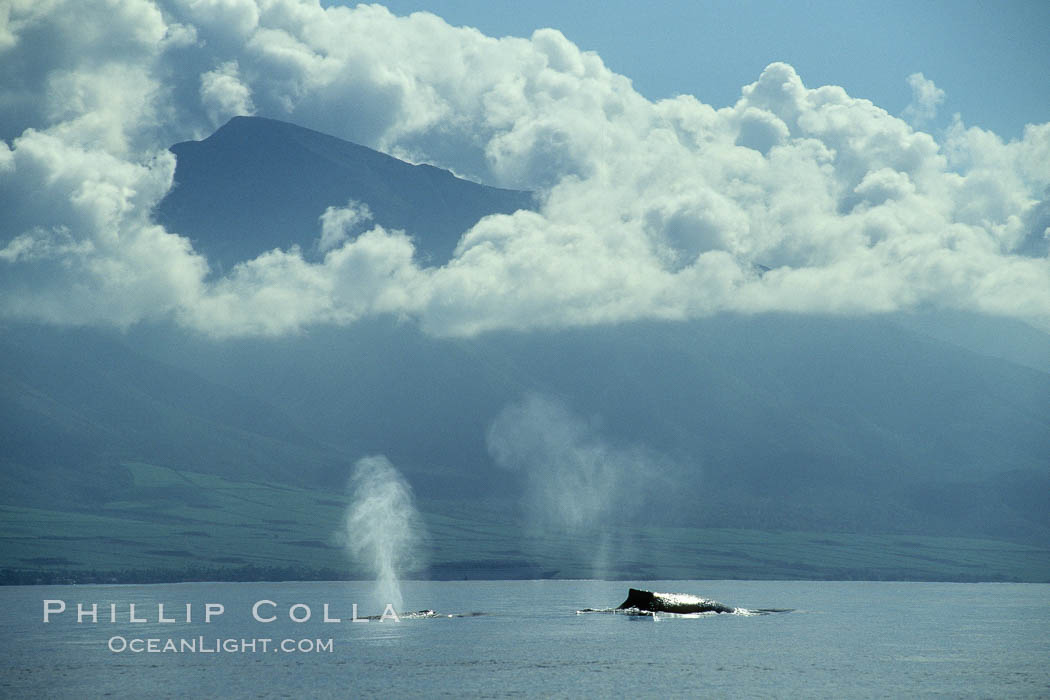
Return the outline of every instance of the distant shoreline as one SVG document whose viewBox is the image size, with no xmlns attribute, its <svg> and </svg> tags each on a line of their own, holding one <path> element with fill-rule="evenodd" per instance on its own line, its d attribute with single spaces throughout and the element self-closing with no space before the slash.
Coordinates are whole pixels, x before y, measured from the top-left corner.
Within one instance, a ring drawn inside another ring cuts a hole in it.
<svg viewBox="0 0 1050 700">
<path fill-rule="evenodd" d="M 35 585 L 117 585 L 203 582 L 228 583 L 315 581 L 356 581 L 343 572 L 328 568 L 311 568 L 248 566 L 234 569 L 200 568 L 103 571 L 0 569 L 0 586 Z M 1050 583 L 1048 580 L 1028 580 L 1017 577 L 907 577 L 893 576 L 891 572 L 858 571 L 820 577 L 786 579 L 774 577 L 765 580 L 820 581 L 866 581 L 944 583 Z M 560 580 L 556 575 L 530 576 L 515 575 L 510 571 L 493 570 L 464 572 L 459 575 L 426 576 L 411 580 L 445 581 L 468 580 Z M 610 580 L 634 581 L 655 580 L 696 580 L 650 574 L 646 577 L 618 577 Z M 755 577 L 744 579 L 712 573 L 707 580 L 763 580 Z M 567 577 L 563 580 L 571 580 L 577 577 Z"/>
</svg>

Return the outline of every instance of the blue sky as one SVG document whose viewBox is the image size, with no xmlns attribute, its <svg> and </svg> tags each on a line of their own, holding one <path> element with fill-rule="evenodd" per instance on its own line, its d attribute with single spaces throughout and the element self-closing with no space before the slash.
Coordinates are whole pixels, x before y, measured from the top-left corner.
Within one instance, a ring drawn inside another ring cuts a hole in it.
<svg viewBox="0 0 1050 700">
<path fill-rule="evenodd" d="M 596 51 L 610 68 L 630 78 L 639 92 L 653 100 L 686 92 L 716 107 L 731 105 L 740 95 L 740 87 L 754 81 L 766 65 L 781 60 L 794 66 L 808 87 L 832 84 L 844 86 L 852 96 L 867 99 L 898 115 L 912 97 L 905 78 L 919 71 L 947 93 L 934 126 L 943 126 L 958 112 L 966 124 L 992 130 L 1007 139 L 1019 137 L 1025 124 L 1050 120 L 1050 2 L 943 0 L 870 2 L 735 0 L 687 2 L 612 0 L 604 2 L 563 2 L 548 0 L 514 3 L 479 0 L 392 0 L 382 3 L 398 15 L 423 10 L 438 14 L 451 24 L 472 26 L 491 36 L 529 36 L 535 28 L 556 27 L 582 49 Z"/>
</svg>

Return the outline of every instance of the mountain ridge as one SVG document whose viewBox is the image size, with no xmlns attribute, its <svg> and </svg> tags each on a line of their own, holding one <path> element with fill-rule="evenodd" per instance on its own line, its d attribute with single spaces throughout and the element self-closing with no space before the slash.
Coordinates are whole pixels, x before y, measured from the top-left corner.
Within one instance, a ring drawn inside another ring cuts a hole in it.
<svg viewBox="0 0 1050 700">
<path fill-rule="evenodd" d="M 155 208 L 153 217 L 169 230 L 190 238 L 197 250 L 204 253 L 218 274 L 271 249 L 298 246 L 308 258 L 318 258 L 319 218 L 328 207 L 344 207 L 352 200 L 368 206 L 375 224 L 404 231 L 413 237 L 421 264 L 442 264 L 449 260 L 461 236 L 483 216 L 535 207 L 532 193 L 491 187 L 465 180 L 432 165 L 407 163 L 387 154 L 307 128 L 272 119 L 240 116 L 232 119 L 204 140 L 181 142 L 170 147 L 177 159 L 173 188 Z"/>
</svg>

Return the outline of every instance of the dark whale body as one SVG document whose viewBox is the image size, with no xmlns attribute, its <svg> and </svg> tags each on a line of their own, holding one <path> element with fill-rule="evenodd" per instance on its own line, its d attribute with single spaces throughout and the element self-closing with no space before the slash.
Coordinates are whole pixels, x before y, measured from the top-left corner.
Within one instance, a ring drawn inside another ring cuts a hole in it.
<svg viewBox="0 0 1050 700">
<path fill-rule="evenodd" d="M 673 613 L 682 614 L 711 612 L 720 613 L 734 613 L 737 609 L 719 602 L 687 594 L 675 594 L 659 593 L 631 588 L 625 601 L 618 606 L 617 610 L 635 609 L 640 611 Z"/>
<path fill-rule="evenodd" d="M 659 593 L 631 588 L 626 600 L 616 608 L 605 608 L 599 609 L 589 608 L 577 610 L 577 614 L 592 613 L 614 613 L 634 617 L 645 617 L 659 620 L 658 613 L 686 615 L 702 613 L 730 613 L 747 616 L 760 615 L 775 613 L 791 612 L 790 609 L 771 608 L 767 609 L 752 609 L 732 607 L 713 600 L 687 594 Z"/>
</svg>

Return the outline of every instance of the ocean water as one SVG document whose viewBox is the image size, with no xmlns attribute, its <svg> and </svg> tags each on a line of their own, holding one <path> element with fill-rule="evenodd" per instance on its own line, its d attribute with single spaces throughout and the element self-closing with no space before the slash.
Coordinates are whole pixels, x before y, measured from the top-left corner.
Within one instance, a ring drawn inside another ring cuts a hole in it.
<svg viewBox="0 0 1050 700">
<path fill-rule="evenodd" d="M 0 589 L 0 696 L 13 698 L 184 697 L 246 698 L 468 696 L 495 697 L 945 697 L 1050 697 L 1050 585 L 853 582 L 686 581 L 664 582 L 548 581 L 403 582 L 406 609 L 432 608 L 442 615 L 481 612 L 485 615 L 351 622 L 355 602 L 359 618 L 384 612 L 368 582 L 257 583 L 7 587 Z M 615 606 L 624 599 L 629 585 L 658 591 L 692 593 L 744 608 L 790 608 L 791 612 L 752 616 L 719 614 L 654 619 L 610 614 L 575 614 L 577 609 Z M 87 611 L 96 603 L 97 621 L 77 620 L 77 603 Z M 205 624 L 205 604 L 224 606 Z M 52 609 L 67 607 L 43 622 L 45 603 Z M 130 604 L 145 622 L 130 621 Z"/>
</svg>

